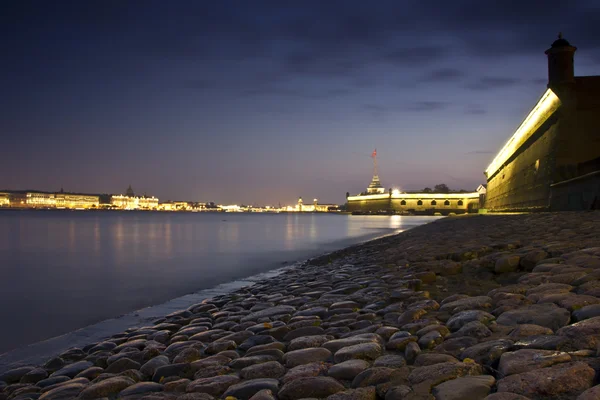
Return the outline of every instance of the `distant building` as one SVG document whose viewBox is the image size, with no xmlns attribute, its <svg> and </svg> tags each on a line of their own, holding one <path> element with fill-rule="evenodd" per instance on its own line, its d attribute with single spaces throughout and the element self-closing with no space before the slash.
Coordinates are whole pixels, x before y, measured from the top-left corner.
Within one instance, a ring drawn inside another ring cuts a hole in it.
<svg viewBox="0 0 600 400">
<path fill-rule="evenodd" d="M 119 209 L 130 210 L 153 210 L 158 209 L 159 200 L 155 197 L 137 197 L 135 196 L 133 197 L 121 195 L 111 195 L 111 205 Z"/>
<path fill-rule="evenodd" d="M 0 207 L 6 207 L 10 206 L 10 193 L 0 192 Z"/>
<path fill-rule="evenodd" d="M 312 203 L 305 204 L 300 196 L 295 207 L 288 207 L 287 211 L 298 212 L 331 212 L 338 211 L 338 205 L 334 204 L 319 204 L 317 199 L 314 199 Z"/>
<path fill-rule="evenodd" d="M 194 209 L 195 209 L 194 205 L 190 203 L 186 202 L 178 201 L 169 201 L 158 204 L 158 209 L 164 211 L 190 211 Z"/>
<path fill-rule="evenodd" d="M 110 200 L 110 204 L 114 207 L 119 209 L 128 210 L 157 210 L 159 206 L 159 199 L 153 196 L 140 196 L 142 197 L 135 196 L 131 185 L 129 185 L 126 191 L 126 195 L 111 195 Z"/>
<path fill-rule="evenodd" d="M 459 214 L 478 211 L 480 194 L 478 192 L 460 193 L 456 192 L 444 193 L 404 192 L 390 189 L 386 192 L 384 188 L 374 187 L 374 182 L 379 183 L 379 178 L 375 174 L 366 192 L 353 196 L 347 196 L 347 210 L 354 213 L 406 213 L 432 215 L 438 213 L 445 215 L 452 213 Z"/>
<path fill-rule="evenodd" d="M 574 77 L 574 54 L 577 49 L 560 35 L 546 52 L 548 63 L 548 80 L 547 89 L 529 114 L 508 141 L 496 155 L 485 171 L 487 181 L 486 208 L 492 211 L 575 210 L 600 209 L 600 76 Z"/>
<path fill-rule="evenodd" d="M 36 192 L 27 192 L 25 196 L 26 198 L 26 206 L 32 208 L 56 208 L 56 198 L 54 193 Z"/>
<path fill-rule="evenodd" d="M 84 209 L 97 208 L 100 202 L 100 195 L 95 195 L 72 193 L 65 193 L 62 187 L 60 192 L 54 194 L 56 208 L 80 209 Z"/>
</svg>

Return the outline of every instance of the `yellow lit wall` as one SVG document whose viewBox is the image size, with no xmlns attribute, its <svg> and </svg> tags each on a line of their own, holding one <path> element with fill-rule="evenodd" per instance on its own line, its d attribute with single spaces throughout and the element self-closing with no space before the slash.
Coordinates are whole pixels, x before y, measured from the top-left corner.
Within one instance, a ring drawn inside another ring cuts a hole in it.
<svg viewBox="0 0 600 400">
<path fill-rule="evenodd" d="M 490 180 L 510 159 L 542 125 L 561 105 L 560 98 L 550 89 L 547 90 L 527 117 L 495 157 L 486 170 L 485 175 Z"/>
<path fill-rule="evenodd" d="M 27 192 L 26 195 L 26 205 L 29 207 L 39 207 L 46 208 L 50 207 L 51 208 L 56 207 L 56 199 L 54 193 L 47 193 Z"/>
<path fill-rule="evenodd" d="M 8 206 L 10 205 L 10 201 L 9 194 L 7 193 L 0 193 L 0 206 Z"/>
<path fill-rule="evenodd" d="M 417 212 L 440 212 L 444 213 L 455 212 L 466 212 L 471 207 L 477 208 L 479 203 L 479 193 L 475 192 L 467 193 L 402 193 L 395 191 L 391 194 L 366 195 L 350 196 L 347 198 L 349 211 L 406 211 L 413 210 Z"/>
<path fill-rule="evenodd" d="M 88 195 L 78 194 L 73 194 L 57 193 L 55 195 L 56 207 L 61 207 L 73 209 L 78 208 L 94 208 L 99 206 L 99 196 Z"/>
<path fill-rule="evenodd" d="M 111 198 L 111 204 L 115 206 L 120 209 L 132 210 L 139 209 L 157 209 L 159 200 L 154 197 L 133 197 L 121 195 L 112 195 Z"/>
</svg>

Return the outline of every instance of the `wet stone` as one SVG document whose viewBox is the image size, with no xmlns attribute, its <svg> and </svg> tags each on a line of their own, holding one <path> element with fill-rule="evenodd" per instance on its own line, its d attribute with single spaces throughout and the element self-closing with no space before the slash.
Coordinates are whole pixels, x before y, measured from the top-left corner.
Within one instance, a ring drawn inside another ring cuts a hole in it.
<svg viewBox="0 0 600 400">
<path fill-rule="evenodd" d="M 336 379 L 348 380 L 352 380 L 360 373 L 370 367 L 370 363 L 367 361 L 359 359 L 352 359 L 337 364 L 329 368 L 328 375 Z"/>
<path fill-rule="evenodd" d="M 448 320 L 446 324 L 447 328 L 451 331 L 456 331 L 462 328 L 466 324 L 473 321 L 478 321 L 486 325 L 495 320 L 495 317 L 491 314 L 487 312 L 479 310 L 466 310 L 458 313 L 454 315 Z"/>
<path fill-rule="evenodd" d="M 245 368 L 240 371 L 240 377 L 243 379 L 271 378 L 278 378 L 284 375 L 286 371 L 285 367 L 278 362 L 274 361 L 266 362 L 267 363 L 256 364 Z"/>
<path fill-rule="evenodd" d="M 46 370 L 42 368 L 36 368 L 31 370 L 24 375 L 20 378 L 20 383 L 36 383 L 48 377 L 48 374 Z"/>
<path fill-rule="evenodd" d="M 352 382 L 351 387 L 356 388 L 370 386 L 375 386 L 381 384 L 390 383 L 390 382 L 398 384 L 407 382 L 407 378 L 409 374 L 409 370 L 408 367 L 395 368 L 377 367 L 372 367 L 362 372 L 355 377 Z"/>
<path fill-rule="evenodd" d="M 121 358 L 108 366 L 105 370 L 106 373 L 119 373 L 130 369 L 134 369 L 139 370 L 141 366 L 139 363 L 128 358 Z"/>
<path fill-rule="evenodd" d="M 481 375 L 482 369 L 480 365 L 475 363 L 453 362 L 445 362 L 416 368 L 409 374 L 409 380 L 412 385 L 426 383 L 431 386 L 435 386 L 446 381 L 460 377 L 470 375 Z"/>
<path fill-rule="evenodd" d="M 41 400 L 64 400 L 78 398 L 78 396 L 87 386 L 86 384 L 78 383 L 70 383 L 57 387 L 42 394 L 38 399 Z"/>
<path fill-rule="evenodd" d="M 479 343 L 470 347 L 461 352 L 459 356 L 460 360 L 471 359 L 482 365 L 490 367 L 495 367 L 502 354 L 512 349 L 514 343 L 510 340 L 502 339 Z"/>
<path fill-rule="evenodd" d="M 501 356 L 498 368 L 499 376 L 504 377 L 510 375 L 522 373 L 535 369 L 547 367 L 559 363 L 567 362 L 571 361 L 571 356 L 564 352 L 544 350 L 527 349 L 523 349 L 512 352 L 506 352 Z"/>
<path fill-rule="evenodd" d="M 216 397 L 220 396 L 231 386 L 237 384 L 240 380 L 237 376 L 231 375 L 225 375 L 221 376 L 217 376 L 209 378 L 198 379 L 191 382 L 188 384 L 186 391 L 187 392 L 205 393 Z"/>
<path fill-rule="evenodd" d="M 377 358 L 373 363 L 374 368 L 375 367 L 400 368 L 401 367 L 406 366 L 406 359 L 400 355 L 388 354 Z"/>
<path fill-rule="evenodd" d="M 162 378 L 167 378 L 172 376 L 176 376 L 184 378 L 190 378 L 193 373 L 190 363 L 181 363 L 179 364 L 173 364 L 161 366 L 156 369 L 153 375 L 152 380 L 156 382 L 160 383 Z"/>
<path fill-rule="evenodd" d="M 531 324 L 522 324 L 518 325 L 510 332 L 509 337 L 516 339 L 524 338 L 535 335 L 552 335 L 553 331 L 549 328 L 537 325 Z"/>
<path fill-rule="evenodd" d="M 255 335 L 248 338 L 242 343 L 238 347 L 239 350 L 246 351 L 250 349 L 259 345 L 264 345 L 269 344 L 275 342 L 275 340 L 272 336 L 268 335 L 262 335 L 258 334 L 260 335 Z"/>
<path fill-rule="evenodd" d="M 468 323 L 463 326 L 457 331 L 448 336 L 448 338 L 452 338 L 464 336 L 475 337 L 473 338 L 481 339 L 492 335 L 492 332 L 485 325 L 478 321 L 473 321 Z"/>
<path fill-rule="evenodd" d="M 60 383 L 65 382 L 70 380 L 70 378 L 66 376 L 54 376 L 56 377 L 51 377 L 37 382 L 36 385 L 37 386 L 41 388 L 43 388 L 51 386 Z"/>
<path fill-rule="evenodd" d="M 306 364 L 313 362 L 324 361 L 328 360 L 331 356 L 331 352 L 325 348 L 310 348 L 292 351 L 285 354 L 283 358 L 286 367 L 291 368 L 299 365 Z"/>
<path fill-rule="evenodd" d="M 418 341 L 418 345 L 423 349 L 431 349 L 443 342 L 444 339 L 439 331 L 435 330 L 427 333 L 420 337 Z"/>
<path fill-rule="evenodd" d="M 404 358 L 406 359 L 408 363 L 412 363 L 417 356 L 421 353 L 421 350 L 418 344 L 414 342 L 410 342 L 412 343 L 408 343 L 405 349 L 404 354 Z"/>
<path fill-rule="evenodd" d="M 91 367 L 76 375 L 75 378 L 78 378 L 83 377 L 91 380 L 95 378 L 99 375 L 104 372 L 104 369 L 100 367 Z"/>
<path fill-rule="evenodd" d="M 162 384 L 151 382 L 140 382 L 126 388 L 119 393 L 119 397 L 138 395 L 149 393 L 157 392 L 161 392 L 165 389 Z"/>
<path fill-rule="evenodd" d="M 92 362 L 86 361 L 81 361 L 68 365 L 54 372 L 51 376 L 68 376 L 72 378 L 79 373 L 93 366 Z"/>
<path fill-rule="evenodd" d="M 370 343 L 374 342 L 378 343 L 379 341 L 373 338 L 357 337 L 350 337 L 348 338 L 331 340 L 323 344 L 322 347 L 327 349 L 333 353 L 337 352 L 341 348 L 363 343 Z"/>
<path fill-rule="evenodd" d="M 342 391 L 327 397 L 327 400 L 375 400 L 377 397 L 376 387 L 365 387 L 363 388 L 353 389 Z"/>
<path fill-rule="evenodd" d="M 568 324 L 570 319 L 570 312 L 551 303 L 545 304 L 536 304 L 527 306 L 517 309 L 504 312 L 497 319 L 498 324 L 513 326 L 521 324 L 533 324 L 543 326 L 555 331 Z"/>
<path fill-rule="evenodd" d="M 328 364 L 321 362 L 315 362 L 313 363 L 305 364 L 289 369 L 282 379 L 282 383 L 286 383 L 296 379 L 309 377 L 313 377 L 325 374 L 328 370 Z"/>
<path fill-rule="evenodd" d="M 291 341 L 288 346 L 288 351 L 298 350 L 300 349 L 316 347 L 321 347 L 325 343 L 333 339 L 333 337 L 329 335 L 315 335 L 313 336 L 306 336 L 298 337 L 292 340 Z"/>
<path fill-rule="evenodd" d="M 437 400 L 461 400 L 465 399 L 474 400 L 482 400 L 490 393 L 491 389 L 495 382 L 495 378 L 489 375 L 483 375 L 479 376 L 467 376 L 447 381 L 433 388 L 432 392 L 436 399 Z"/>
<path fill-rule="evenodd" d="M 250 399 L 254 395 L 262 390 L 269 390 L 273 393 L 277 393 L 279 388 L 279 383 L 277 379 L 253 379 L 251 380 L 243 381 L 239 383 L 232 385 L 227 389 L 223 395 L 224 398 L 233 397 L 237 399 Z"/>
<path fill-rule="evenodd" d="M 524 349 L 528 348 L 532 349 L 553 350 L 558 350 L 569 349 L 572 347 L 571 342 L 568 338 L 560 336 L 550 335 L 532 335 L 514 342 L 513 347 L 515 350 L 520 349 Z"/>
<path fill-rule="evenodd" d="M 325 398 L 336 393 L 345 390 L 344 386 L 334 379 L 330 377 L 322 377 L 318 377 L 300 378 L 287 383 L 282 387 L 278 394 L 278 397 L 283 400 L 294 400 L 312 397 L 315 398 Z"/>
<path fill-rule="evenodd" d="M 205 352 L 207 354 L 215 354 L 228 350 L 233 350 L 237 348 L 237 345 L 235 341 L 231 340 L 225 340 L 223 341 L 216 341 L 211 343 L 206 347 Z"/>
<path fill-rule="evenodd" d="M 252 355 L 250 356 L 242 357 L 231 361 L 228 366 L 234 369 L 242 369 L 252 365 L 272 361 L 277 361 L 276 357 L 268 355 Z"/>
<path fill-rule="evenodd" d="M 322 335 L 324 334 L 324 329 L 318 326 L 309 326 L 300 328 L 293 330 L 284 336 L 283 340 L 287 342 L 288 341 L 305 336 Z"/>
<path fill-rule="evenodd" d="M 202 357 L 201 352 L 197 349 L 193 347 L 188 347 L 183 350 L 173 359 L 173 363 L 190 363 L 199 359 Z"/>
<path fill-rule="evenodd" d="M 458 363 L 460 361 L 451 355 L 435 353 L 421 353 L 414 361 L 414 366 L 419 367 L 433 365 L 448 362 L 454 362 Z"/>
<path fill-rule="evenodd" d="M 581 308 L 577 310 L 573 311 L 572 315 L 573 319 L 577 322 L 596 317 L 600 317 L 600 304 L 591 304 L 593 305 L 588 305 Z"/>
<path fill-rule="evenodd" d="M 140 370 L 144 375 L 149 376 L 153 376 L 157 368 L 164 366 L 169 364 L 169 359 L 165 356 L 158 356 L 153 358 L 145 363 L 145 364 L 141 366 Z"/>
<path fill-rule="evenodd" d="M 355 345 L 352 346 L 344 347 L 337 351 L 334 356 L 334 362 L 339 363 L 352 359 L 373 360 L 377 358 L 382 355 L 383 351 L 382 347 L 376 343 L 363 343 Z"/>
<path fill-rule="evenodd" d="M 498 381 L 497 386 L 498 392 L 507 392 L 519 394 L 531 398 L 559 398 L 562 396 L 576 396 L 591 387 L 594 381 L 595 371 L 585 363 L 581 362 L 575 362 L 573 363 L 565 363 L 509 376 Z"/>
<path fill-rule="evenodd" d="M 168 392 L 173 392 L 184 393 L 186 389 L 186 388 L 191 381 L 188 379 L 179 379 L 177 380 L 171 381 L 164 384 L 164 390 Z"/>
<path fill-rule="evenodd" d="M 113 377 L 91 385 L 82 391 L 79 396 L 79 399 L 83 400 L 94 399 L 105 397 L 112 397 L 114 396 L 126 388 L 135 384 L 134 380 L 124 377 Z"/>
<path fill-rule="evenodd" d="M 492 308 L 492 299 L 487 296 L 477 296 L 475 297 L 470 297 L 457 300 L 443 304 L 440 308 L 440 311 L 446 311 L 453 315 L 462 311 L 471 310 L 488 310 Z"/>
<path fill-rule="evenodd" d="M 436 346 L 433 350 L 438 353 L 442 353 L 451 355 L 457 357 L 466 349 L 476 345 L 479 341 L 475 338 L 467 336 L 463 337 L 453 338 L 445 340 L 442 344 Z"/>
</svg>

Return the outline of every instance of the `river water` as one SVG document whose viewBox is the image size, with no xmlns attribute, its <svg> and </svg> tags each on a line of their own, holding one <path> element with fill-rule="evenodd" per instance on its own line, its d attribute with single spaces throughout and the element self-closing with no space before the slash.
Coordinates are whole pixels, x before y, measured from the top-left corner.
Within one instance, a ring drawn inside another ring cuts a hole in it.
<svg viewBox="0 0 600 400">
<path fill-rule="evenodd" d="M 361 216 L 322 214 L 187 213 L 68 211 L 4 211 L 0 212 L 0 322 L 0 354 L 21 347 L 112 318 L 232 281 L 271 270 L 372 238 L 405 230 L 438 218 L 417 216 Z"/>
</svg>

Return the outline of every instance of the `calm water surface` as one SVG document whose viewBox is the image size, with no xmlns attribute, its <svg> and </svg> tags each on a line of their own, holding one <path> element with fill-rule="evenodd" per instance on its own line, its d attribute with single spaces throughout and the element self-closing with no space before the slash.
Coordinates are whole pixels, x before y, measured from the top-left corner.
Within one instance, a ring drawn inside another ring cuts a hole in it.
<svg viewBox="0 0 600 400">
<path fill-rule="evenodd" d="M 401 231 L 430 221 L 438 217 L 360 216 L 317 214 L 174 213 L 130 212 L 23 211 L 0 211 L 0 319 L 3 327 L 0 331 L 0 353 L 132 311 L 239 278 L 245 277 L 381 235 Z"/>
</svg>

